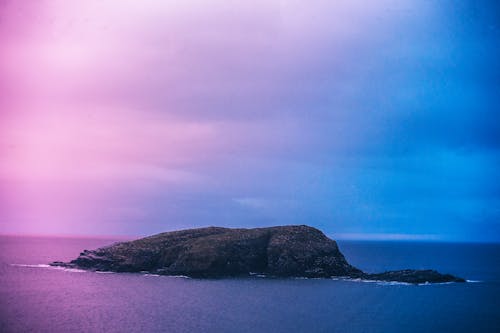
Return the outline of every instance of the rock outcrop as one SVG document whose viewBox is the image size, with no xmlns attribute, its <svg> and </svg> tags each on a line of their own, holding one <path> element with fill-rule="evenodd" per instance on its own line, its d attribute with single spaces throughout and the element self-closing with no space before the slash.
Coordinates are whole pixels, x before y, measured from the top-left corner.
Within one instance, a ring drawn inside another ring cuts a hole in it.
<svg viewBox="0 0 500 333">
<path fill-rule="evenodd" d="M 132 241 L 119 243 L 93 250 L 84 250 L 79 257 L 68 263 L 54 262 L 50 265 L 101 271 L 124 272 L 146 272 L 165 275 L 182 275 L 199 278 L 251 276 L 256 274 L 277 277 L 311 277 L 318 278 L 337 277 L 356 278 L 385 281 L 395 281 L 412 283 L 455 282 L 463 282 L 463 279 L 429 270 L 410 270 L 394 271 L 377 274 L 367 274 L 349 264 L 340 251 L 335 241 L 328 238 L 320 231 L 308 225 L 246 229 L 236 229 L 213 227 L 168 232 Z"/>
</svg>

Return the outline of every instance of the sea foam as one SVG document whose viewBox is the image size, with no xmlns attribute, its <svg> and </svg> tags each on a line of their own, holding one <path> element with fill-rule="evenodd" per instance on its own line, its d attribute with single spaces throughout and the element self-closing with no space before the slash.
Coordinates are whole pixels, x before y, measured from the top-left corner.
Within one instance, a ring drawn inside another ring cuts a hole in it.
<svg viewBox="0 0 500 333">
<path fill-rule="evenodd" d="M 23 267 L 34 268 L 46 268 L 51 269 L 60 270 L 68 272 L 78 273 L 82 273 L 87 272 L 87 271 L 79 269 L 69 268 L 62 267 L 58 266 L 53 266 L 46 264 L 11 264 L 11 266 Z"/>
</svg>

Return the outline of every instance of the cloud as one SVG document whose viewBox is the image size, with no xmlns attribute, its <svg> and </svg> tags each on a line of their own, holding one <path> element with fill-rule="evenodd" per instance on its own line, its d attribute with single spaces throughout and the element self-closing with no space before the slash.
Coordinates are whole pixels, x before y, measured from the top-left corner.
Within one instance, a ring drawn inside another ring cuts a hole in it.
<svg viewBox="0 0 500 333">
<path fill-rule="evenodd" d="M 245 207 L 253 209 L 260 209 L 266 206 L 266 202 L 264 199 L 258 198 L 253 198 L 249 197 L 251 198 L 234 198 L 233 201 L 242 206 Z"/>
<path fill-rule="evenodd" d="M 11 217 L 33 206 L 47 220 L 56 219 L 60 228 L 70 221 L 71 209 L 58 217 L 57 205 L 64 201 L 86 219 L 103 220 L 111 231 L 121 225 L 134 231 L 160 231 L 167 227 L 199 225 L 213 221 L 224 224 L 261 225 L 280 223 L 306 223 L 346 234 L 440 235 L 449 232 L 465 238 L 478 219 L 490 226 L 499 214 L 493 208 L 500 192 L 495 178 L 499 157 L 498 88 L 499 84 L 498 15 L 494 4 L 451 7 L 447 4 L 416 1 L 386 1 L 369 4 L 357 0 L 313 3 L 270 1 L 248 4 L 218 1 L 209 5 L 201 1 L 125 2 L 118 7 L 107 1 L 88 1 L 79 4 L 59 2 L 50 5 L 6 1 L 0 23 L 2 88 L 0 122 L 0 181 L 5 193 L 2 197 Z M 135 222 L 127 221 L 124 207 L 151 212 L 147 217 L 131 213 Z M 53 194 L 44 203 L 52 209 L 42 209 L 42 193 Z M 22 217 L 32 225 L 38 216 Z"/>
</svg>

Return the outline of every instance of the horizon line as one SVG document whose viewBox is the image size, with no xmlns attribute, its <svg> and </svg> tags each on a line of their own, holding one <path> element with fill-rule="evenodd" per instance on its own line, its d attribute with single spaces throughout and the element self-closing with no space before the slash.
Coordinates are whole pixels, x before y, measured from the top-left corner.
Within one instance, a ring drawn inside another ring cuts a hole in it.
<svg viewBox="0 0 500 333">
<path fill-rule="evenodd" d="M 479 244 L 500 244 L 500 240 L 473 240 L 457 239 L 443 238 L 438 235 L 430 234 L 411 234 L 389 233 L 325 233 L 326 236 L 335 241 L 373 241 L 380 242 L 384 241 L 391 242 L 418 242 L 423 243 L 427 242 L 438 243 L 456 243 Z M 58 238 L 94 239 L 111 240 L 134 240 L 158 234 L 158 233 L 143 235 L 119 235 L 87 234 L 78 234 L 56 233 L 52 234 L 42 233 L 6 233 L 0 232 L 0 237 L 35 237 Z"/>
</svg>

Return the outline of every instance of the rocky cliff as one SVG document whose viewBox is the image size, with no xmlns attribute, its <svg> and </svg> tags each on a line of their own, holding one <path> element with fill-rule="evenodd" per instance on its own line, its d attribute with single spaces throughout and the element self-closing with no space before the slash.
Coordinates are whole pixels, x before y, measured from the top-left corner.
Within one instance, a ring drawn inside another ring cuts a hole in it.
<svg viewBox="0 0 500 333">
<path fill-rule="evenodd" d="M 278 277 L 343 277 L 415 283 L 434 282 L 463 282 L 463 279 L 429 270 L 406 270 L 386 272 L 378 274 L 367 274 L 349 264 L 340 251 L 335 241 L 328 238 L 321 231 L 308 226 L 282 226 L 266 228 L 244 229 L 234 229 L 214 227 L 167 232 L 128 242 L 122 242 L 94 250 L 85 250 L 74 260 L 68 263 L 54 262 L 50 265 L 101 271 L 126 272 L 140 272 L 145 271 L 156 274 L 171 275 L 182 275 L 199 278 L 247 276 L 257 274 Z"/>
</svg>

